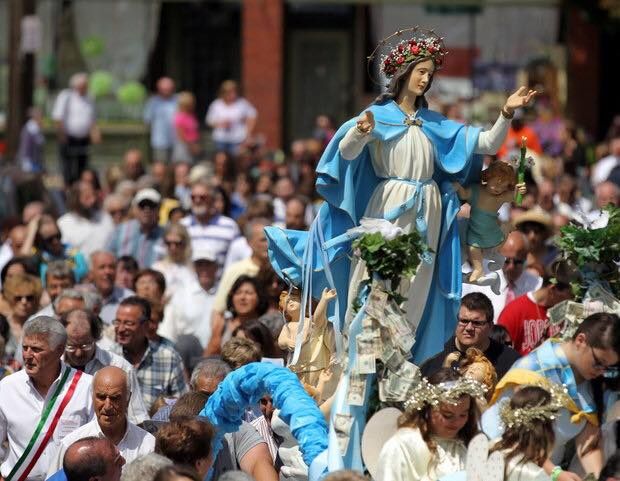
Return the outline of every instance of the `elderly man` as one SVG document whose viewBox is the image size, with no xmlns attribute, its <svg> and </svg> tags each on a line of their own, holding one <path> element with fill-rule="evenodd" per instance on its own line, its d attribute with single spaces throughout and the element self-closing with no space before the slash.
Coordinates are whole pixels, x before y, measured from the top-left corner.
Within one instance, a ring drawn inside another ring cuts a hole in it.
<svg viewBox="0 0 620 481">
<path fill-rule="evenodd" d="M 164 256 L 165 250 L 163 243 L 163 229 L 158 225 L 161 196 L 154 188 L 146 188 L 139 191 L 135 196 L 132 203 L 136 213 L 136 218 L 122 223 L 117 226 L 108 244 L 108 249 L 118 257 L 129 255 L 136 259 L 140 268 L 147 268 Z"/>
<path fill-rule="evenodd" d="M 462 299 L 458 315 L 458 320 L 454 336 L 446 342 L 443 351 L 427 360 L 421 366 L 422 375 L 426 377 L 430 376 L 443 367 L 444 361 L 449 354 L 456 352 L 463 355 L 467 349 L 473 347 L 480 350 L 494 366 L 499 380 L 519 357 L 518 353 L 513 349 L 488 337 L 493 323 L 493 307 L 490 300 L 483 294 L 475 292 L 465 295 Z"/>
<path fill-rule="evenodd" d="M 45 290 L 50 299 L 50 303 L 31 317 L 33 318 L 42 315 L 55 317 L 54 302 L 61 293 L 61 292 L 74 286 L 75 282 L 74 274 L 69 264 L 63 260 L 50 261 L 47 266 L 45 276 Z"/>
<path fill-rule="evenodd" d="M 131 396 L 128 409 L 128 415 L 129 421 L 138 425 L 149 418 L 146 407 L 144 405 L 139 385 L 135 371 L 132 365 L 122 357 L 101 348 L 97 343 L 101 337 L 103 327 L 100 318 L 91 311 L 83 309 L 75 309 L 60 318 L 67 331 L 67 342 L 64 357 L 64 361 L 71 366 L 92 375 L 96 373 L 107 366 L 112 366 L 120 368 L 127 374 Z"/>
<path fill-rule="evenodd" d="M 202 348 L 206 347 L 211 337 L 211 314 L 215 293 L 215 278 L 217 270 L 217 264 L 213 255 L 209 252 L 193 251 L 192 256 L 195 278 L 192 282 L 175 293 L 166 309 L 163 322 L 159 325 L 158 334 L 175 342 L 183 335 L 194 335 L 199 341 Z"/>
<path fill-rule="evenodd" d="M 147 335 L 148 329 L 148 323 L 151 317 L 151 308 L 148 300 L 135 296 L 122 300 L 118 308 L 114 322 L 116 341 L 113 351 L 117 354 L 122 355 L 135 369 L 145 405 L 149 410 L 158 396 L 177 397 L 187 391 L 183 370 L 183 363 L 178 353 L 173 349 L 162 343 L 149 342 Z"/>
<path fill-rule="evenodd" d="M 215 208 L 213 188 L 207 181 L 200 179 L 191 184 L 191 214 L 182 219 L 181 223 L 186 227 L 190 236 L 192 250 L 204 252 L 209 251 L 214 254 L 218 265 L 218 281 L 221 274 L 221 270 L 224 264 L 229 247 L 233 240 L 239 236 L 239 229 L 235 221 L 228 217 L 218 214 Z"/>
<path fill-rule="evenodd" d="M 116 264 L 116 258 L 114 254 L 108 251 L 96 251 L 91 256 L 91 266 L 89 276 L 92 283 L 103 299 L 100 316 L 105 323 L 109 325 L 113 322 L 120 301 L 134 293 L 128 289 L 115 286 Z"/>
<path fill-rule="evenodd" d="M 62 463 L 63 469 L 59 471 L 47 480 L 50 481 L 80 481 L 96 479 L 103 481 L 119 481 L 121 476 L 121 470 L 125 463 L 124 457 L 120 454 L 116 446 L 109 439 L 92 436 L 80 440 L 74 443 L 67 449 Z"/>
<path fill-rule="evenodd" d="M 3 447 L 0 454 L 4 461 L 0 467 L 2 478 L 37 480 L 44 480 L 49 462 L 56 458 L 59 444 L 65 436 L 91 420 L 93 416 L 93 406 L 91 397 L 92 377 L 63 363 L 61 357 L 64 351 L 67 337 L 65 329 L 60 322 L 53 318 L 42 316 L 29 321 L 24 325 L 22 345 L 24 362 L 24 369 L 0 381 L 0 441 Z M 8 449 L 3 448 L 8 441 Z"/>
<path fill-rule="evenodd" d="M 501 270 L 497 271 L 499 276 L 499 294 L 495 294 L 490 287 L 464 283 L 462 290 L 463 296 L 472 292 L 479 292 L 487 296 L 493 304 L 494 320 L 495 324 L 505 305 L 521 295 L 538 289 L 542 283 L 541 277 L 525 270 L 528 251 L 528 240 L 522 232 L 512 231 L 507 237 L 499 252 L 505 259 Z"/>
<path fill-rule="evenodd" d="M 80 177 L 83 170 L 87 167 L 89 146 L 92 139 L 95 143 L 100 141 L 100 134 L 96 124 L 95 105 L 93 101 L 88 95 L 88 75 L 84 73 L 77 73 L 70 78 L 70 88 L 60 92 L 53 107 L 52 116 L 56 126 L 59 145 L 59 150 L 64 180 L 67 187 Z"/>
<path fill-rule="evenodd" d="M 70 288 L 62 291 L 57 297 L 54 302 L 54 307 L 55 317 L 59 318 L 63 315 L 75 309 L 86 309 L 95 313 L 100 306 L 101 297 L 97 294 L 93 292 L 84 292 L 74 288 Z"/>
<path fill-rule="evenodd" d="M 116 446 L 126 462 L 130 462 L 142 455 L 155 451 L 155 437 L 127 420 L 127 411 L 131 395 L 128 376 L 122 369 L 112 366 L 102 368 L 96 373 L 93 379 L 93 402 L 96 418 L 68 435 L 64 438 L 56 460 L 51 463 L 47 473 L 51 475 L 60 468 L 63 457 L 69 446 L 80 439 L 92 436 L 107 438 Z"/>
</svg>

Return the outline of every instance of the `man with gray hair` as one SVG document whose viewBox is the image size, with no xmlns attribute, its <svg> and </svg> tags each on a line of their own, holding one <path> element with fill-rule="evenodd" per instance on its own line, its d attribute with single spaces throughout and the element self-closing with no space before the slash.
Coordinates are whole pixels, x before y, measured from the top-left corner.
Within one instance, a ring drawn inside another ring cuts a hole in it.
<svg viewBox="0 0 620 481">
<path fill-rule="evenodd" d="M 56 127 L 63 175 L 66 187 L 68 187 L 79 178 L 83 170 L 87 167 L 90 141 L 97 143 L 100 141 L 100 134 L 96 124 L 95 106 L 93 101 L 88 95 L 88 75 L 84 73 L 76 73 L 71 77 L 69 89 L 62 90 L 57 98 L 52 111 L 52 117 Z"/>
<path fill-rule="evenodd" d="M 102 300 L 100 295 L 95 292 L 89 292 L 82 289 L 70 288 L 62 291 L 54 301 L 54 308 L 55 316 L 58 318 L 72 310 L 77 309 L 85 309 L 96 313 L 100 309 Z"/>
<path fill-rule="evenodd" d="M 51 462 L 48 469 L 48 476 L 52 475 L 61 468 L 64 455 L 71 444 L 83 438 L 94 436 L 107 438 L 116 446 L 125 460 L 130 462 L 142 455 L 153 452 L 155 447 L 155 439 L 153 435 L 145 431 L 129 421 L 127 417 L 127 412 L 131 394 L 128 375 L 121 369 L 113 366 L 108 366 L 98 371 L 93 378 L 93 403 L 96 418 L 69 434 L 63 439 L 56 459 Z"/>
<path fill-rule="evenodd" d="M 82 370 L 87 374 L 94 375 L 99 371 L 107 366 L 113 366 L 122 369 L 128 376 L 131 395 L 127 414 L 130 422 L 138 425 L 149 418 L 148 413 L 143 401 L 139 384 L 134 367 L 122 357 L 103 348 L 98 344 L 101 339 L 103 324 L 100 318 L 91 311 L 84 309 L 75 309 L 62 316 L 60 320 L 67 330 L 67 341 L 63 358 L 64 362 L 77 369 Z"/>
<path fill-rule="evenodd" d="M 173 462 L 167 458 L 159 454 L 151 453 L 146 455 L 142 456 L 127 464 L 121 476 L 121 481 L 153 481 L 159 470 L 167 466 L 173 465 Z"/>
<path fill-rule="evenodd" d="M 55 260 L 48 263 L 45 270 L 45 282 L 44 286 L 46 291 L 49 296 L 51 302 L 45 307 L 30 317 L 33 318 L 43 315 L 52 317 L 55 316 L 54 303 L 55 299 L 60 295 L 63 290 L 73 287 L 75 283 L 75 278 L 73 270 L 67 261 L 63 260 Z"/>
<path fill-rule="evenodd" d="M 4 459 L 0 471 L 3 478 L 44 481 L 50 460 L 55 459 L 60 442 L 65 436 L 91 420 L 93 416 L 92 389 L 92 377 L 65 364 L 61 359 L 67 339 L 66 330 L 59 321 L 51 317 L 41 316 L 24 323 L 22 346 L 25 369 L 0 380 L 0 458 Z"/>
</svg>

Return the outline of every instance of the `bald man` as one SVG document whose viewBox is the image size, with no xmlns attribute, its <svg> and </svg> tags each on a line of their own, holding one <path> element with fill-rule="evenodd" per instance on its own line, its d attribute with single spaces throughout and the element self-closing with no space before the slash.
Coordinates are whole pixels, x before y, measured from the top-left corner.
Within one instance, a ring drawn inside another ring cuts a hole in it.
<svg viewBox="0 0 620 481">
<path fill-rule="evenodd" d="M 82 481 L 94 479 L 98 479 L 102 481 L 120 481 L 122 466 L 126 463 L 118 449 L 112 442 L 105 438 L 88 437 L 73 443 L 67 450 L 63 462 L 63 470 L 65 477 L 68 481 Z M 63 479 L 58 476 L 53 479 Z"/>
<path fill-rule="evenodd" d="M 502 269 L 498 271 L 500 281 L 499 294 L 495 294 L 489 286 L 484 286 L 463 283 L 462 294 L 464 296 L 472 292 L 479 292 L 485 294 L 492 302 L 494 314 L 493 322 L 496 323 L 499 316 L 506 305 L 517 297 L 538 289 L 542 284 L 542 278 L 524 270 L 528 252 L 528 241 L 524 234 L 518 231 L 512 231 L 507 237 L 499 252 L 505 259 Z"/>
<path fill-rule="evenodd" d="M 127 412 L 131 393 L 130 392 L 127 374 L 121 368 L 109 366 L 98 371 L 93 378 L 93 401 L 96 418 L 64 438 L 61 444 L 60 454 L 55 462 L 50 463 L 48 471 L 48 477 L 60 469 L 62 459 L 69 446 L 80 439 L 92 436 L 109 439 L 118 449 L 126 461 L 130 462 L 138 457 L 154 451 L 155 439 L 151 434 L 128 421 Z"/>
</svg>

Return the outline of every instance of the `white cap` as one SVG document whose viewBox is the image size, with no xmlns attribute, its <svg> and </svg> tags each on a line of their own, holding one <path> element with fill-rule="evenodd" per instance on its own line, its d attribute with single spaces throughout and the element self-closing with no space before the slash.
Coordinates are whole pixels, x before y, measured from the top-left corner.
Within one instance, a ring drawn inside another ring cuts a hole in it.
<svg viewBox="0 0 620 481">
<path fill-rule="evenodd" d="M 138 205 L 141 201 L 147 200 L 159 205 L 161 201 L 161 196 L 155 189 L 151 188 L 144 188 L 137 192 L 132 202 L 132 205 Z"/>
<path fill-rule="evenodd" d="M 194 249 L 192 252 L 192 262 L 195 262 L 199 260 L 203 260 L 212 262 L 216 262 L 217 260 L 215 253 L 209 249 L 202 248 L 200 249 Z"/>
</svg>

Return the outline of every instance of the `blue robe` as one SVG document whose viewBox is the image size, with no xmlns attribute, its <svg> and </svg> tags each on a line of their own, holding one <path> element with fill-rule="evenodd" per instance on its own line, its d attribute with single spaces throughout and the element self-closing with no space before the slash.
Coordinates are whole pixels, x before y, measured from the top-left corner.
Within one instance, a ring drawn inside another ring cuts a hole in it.
<svg viewBox="0 0 620 481">
<path fill-rule="evenodd" d="M 324 287 L 335 287 L 338 293 L 337 302 L 331 306 L 330 318 L 337 333 L 341 328 L 349 302 L 347 298 L 351 263 L 351 239 L 344 234 L 348 229 L 357 226 L 377 185 L 382 181 L 375 173 L 367 145 L 356 159 L 346 160 L 340 154 L 339 145 L 344 135 L 357 123 L 356 117 L 346 122 L 340 127 L 327 147 L 317 167 L 317 191 L 325 200 L 309 232 L 266 228 L 272 265 L 280 277 L 307 291 L 310 285 L 312 297 L 319 298 Z M 387 141 L 403 135 L 410 128 L 420 128 L 434 147 L 435 166 L 433 179 L 440 188 L 442 204 L 442 220 L 433 279 L 425 310 L 416 333 L 416 342 L 412 350 L 413 362 L 418 364 L 442 350 L 445 342 L 454 332 L 461 295 L 461 268 L 460 245 L 456 216 L 460 207 L 460 202 L 450 183 L 456 181 L 464 185 L 478 182 L 482 163 L 481 156 L 474 154 L 480 129 L 454 122 L 431 110 L 420 108 L 416 118 L 422 122 L 422 126 L 411 126 L 404 123 L 407 117 L 394 101 L 372 106 L 368 108 L 374 115 L 375 127 L 371 134 L 376 140 Z M 411 206 L 403 204 L 399 213 L 403 213 Z"/>
</svg>

